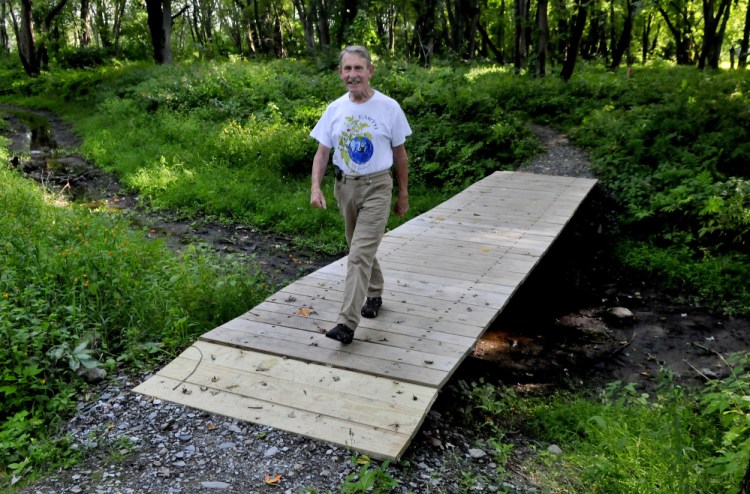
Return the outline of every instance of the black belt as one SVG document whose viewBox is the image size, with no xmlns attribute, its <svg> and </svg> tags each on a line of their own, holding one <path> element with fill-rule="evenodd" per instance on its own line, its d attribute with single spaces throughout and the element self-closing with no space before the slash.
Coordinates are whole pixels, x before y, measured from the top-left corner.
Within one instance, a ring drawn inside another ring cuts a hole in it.
<svg viewBox="0 0 750 494">
<path fill-rule="evenodd" d="M 338 167 L 334 165 L 333 167 L 336 180 L 339 181 L 344 180 L 358 180 L 368 178 L 373 178 L 383 174 L 390 173 L 390 168 L 377 172 L 370 174 L 350 175 L 346 174 Z"/>
</svg>

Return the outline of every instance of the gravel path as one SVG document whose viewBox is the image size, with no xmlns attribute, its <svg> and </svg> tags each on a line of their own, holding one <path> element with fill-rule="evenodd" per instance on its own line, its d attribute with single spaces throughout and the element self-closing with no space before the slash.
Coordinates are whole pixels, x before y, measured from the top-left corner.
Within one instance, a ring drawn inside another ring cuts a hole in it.
<svg viewBox="0 0 750 494">
<path fill-rule="evenodd" d="M 97 493 L 204 493 L 211 492 L 244 493 L 281 492 L 286 494 L 340 492 L 344 483 L 353 484 L 360 468 L 352 451 L 255 424 L 241 422 L 169 403 L 146 398 L 129 391 L 149 375 L 116 376 L 79 399 L 78 412 L 63 428 L 75 445 L 85 453 L 85 461 L 70 469 L 57 472 L 17 491 L 26 494 Z M 512 457 L 504 468 L 498 468 L 488 430 L 478 431 L 467 425 L 459 404 L 466 401 L 458 382 L 476 377 L 468 360 L 444 389 L 401 462 L 394 465 L 376 465 L 399 483 L 391 492 L 410 493 L 512 492 L 542 492 L 523 472 L 520 465 L 533 451 L 546 449 L 549 445 L 530 444 L 530 439 L 510 434 L 505 440 L 514 442 Z M 570 145 L 565 136 L 544 127 L 532 126 L 547 151 L 520 169 L 527 172 L 588 177 L 587 156 Z M 275 486 L 265 482 L 267 477 L 282 476 Z"/>
</svg>

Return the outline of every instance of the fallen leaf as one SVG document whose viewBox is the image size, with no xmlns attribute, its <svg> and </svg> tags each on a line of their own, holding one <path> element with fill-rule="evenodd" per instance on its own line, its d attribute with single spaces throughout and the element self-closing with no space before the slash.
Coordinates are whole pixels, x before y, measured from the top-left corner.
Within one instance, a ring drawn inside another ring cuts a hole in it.
<svg viewBox="0 0 750 494">
<path fill-rule="evenodd" d="M 484 247 L 479 250 L 482 252 L 489 252 L 491 249 L 488 247 Z"/>
<path fill-rule="evenodd" d="M 208 422 L 207 425 L 207 429 L 209 430 L 213 430 L 217 428 L 217 426 L 212 422 Z"/>
<path fill-rule="evenodd" d="M 297 314 L 306 317 L 310 317 L 308 316 L 312 315 L 317 313 L 311 308 L 307 307 L 304 307 L 297 310 Z"/>
<path fill-rule="evenodd" d="M 265 483 L 269 485 L 274 485 L 272 486 L 278 485 L 282 477 L 281 473 L 273 477 L 271 477 L 269 473 L 265 473 Z"/>
</svg>

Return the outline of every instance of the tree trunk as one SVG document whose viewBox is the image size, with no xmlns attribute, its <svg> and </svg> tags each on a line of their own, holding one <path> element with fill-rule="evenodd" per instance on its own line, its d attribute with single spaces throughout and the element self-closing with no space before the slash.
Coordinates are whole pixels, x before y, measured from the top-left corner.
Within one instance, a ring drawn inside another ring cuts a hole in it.
<svg viewBox="0 0 750 494">
<path fill-rule="evenodd" d="M 574 23 L 566 53 L 566 57 L 564 61 L 560 76 L 564 81 L 568 81 L 572 76 L 576 62 L 578 50 L 586 23 L 588 4 L 588 0 L 576 0 L 577 8 L 576 18 Z"/>
<path fill-rule="evenodd" d="M 646 64 L 649 52 L 650 40 L 650 35 L 653 19 L 653 14 L 649 13 L 645 22 L 643 28 L 641 39 L 642 48 L 641 51 L 642 58 L 641 58 L 643 66 Z"/>
<path fill-rule="evenodd" d="M 154 61 L 158 64 L 167 65 L 172 63 L 171 42 L 171 0 L 146 0 L 147 13 L 148 17 L 148 25 L 152 41 Z"/>
<path fill-rule="evenodd" d="M 717 11 L 715 3 L 715 0 L 703 0 L 704 36 L 700 55 L 698 69 L 704 69 L 707 65 L 711 68 L 718 69 L 718 67 L 725 28 L 731 7 L 731 0 L 721 0 Z"/>
<path fill-rule="evenodd" d="M 307 4 L 302 0 L 292 0 L 303 28 L 305 43 L 305 48 L 308 54 L 314 54 L 315 50 L 315 38 L 314 34 L 315 24 L 314 10 L 313 6 L 308 3 Z"/>
<path fill-rule="evenodd" d="M 41 63 L 37 56 L 35 37 L 32 14 L 32 0 L 21 0 L 21 19 L 17 42 L 19 55 L 25 71 L 29 76 L 34 77 L 40 74 L 41 70 Z"/>
<path fill-rule="evenodd" d="M 331 45 L 330 26 L 330 8 L 328 4 L 328 0 L 314 0 L 316 8 L 318 22 L 317 26 L 319 43 L 322 50 L 326 50 Z"/>
<path fill-rule="evenodd" d="M 548 45 L 549 35 L 548 8 L 548 0 L 538 0 L 537 13 L 538 42 L 537 47 L 536 76 L 538 77 L 542 77 L 546 75 L 546 65 Z"/>
<path fill-rule="evenodd" d="M 525 66 L 528 54 L 526 50 L 527 45 L 526 36 L 526 21 L 525 14 L 527 11 L 526 2 L 529 0 L 514 0 L 514 23 L 515 27 L 514 42 L 514 68 L 516 73 L 519 73 L 522 69 Z"/>
<path fill-rule="evenodd" d="M 550 52 L 550 57 L 554 62 L 558 62 L 564 60 L 566 51 L 570 40 L 569 38 L 570 32 L 569 17 L 567 11 L 567 3 L 563 0 L 551 0 L 551 10 L 556 13 L 557 19 L 556 31 L 557 35 L 552 40 L 552 48 Z"/>
<path fill-rule="evenodd" d="M 675 41 L 675 55 L 677 64 L 682 65 L 691 65 L 694 63 L 693 48 L 693 26 L 690 18 L 686 16 L 682 19 L 679 25 L 672 20 L 666 10 L 659 6 L 658 9 L 668 28 L 672 34 Z"/>
<path fill-rule="evenodd" d="M 612 61 L 610 67 L 612 69 L 617 69 L 622 61 L 623 56 L 628 49 L 630 45 L 632 37 L 632 31 L 636 8 L 636 3 L 631 0 L 626 0 L 626 17 L 623 24 L 623 29 L 612 53 Z"/>
<path fill-rule="evenodd" d="M 91 42 L 91 17 L 90 0 L 81 0 L 80 17 L 81 23 L 79 41 L 81 47 L 88 47 Z"/>
<path fill-rule="evenodd" d="M 342 46 L 342 45 L 351 43 L 351 41 L 345 39 L 348 29 L 353 23 L 357 16 L 359 8 L 359 4 L 358 0 L 342 0 L 341 9 L 339 15 L 339 19 L 338 28 L 336 32 L 336 41 L 338 45 Z"/>
<path fill-rule="evenodd" d="M 6 17 L 6 12 L 7 4 L 5 0 L 0 0 L 0 51 L 6 54 L 10 52 L 10 45 L 8 32 L 7 28 Z"/>
<path fill-rule="evenodd" d="M 740 50 L 738 62 L 738 68 L 744 69 L 747 65 L 747 60 L 748 50 L 750 47 L 750 1 L 747 7 L 744 26 L 743 31 L 743 37 L 740 46 Z"/>
<path fill-rule="evenodd" d="M 419 59 L 422 65 L 426 67 L 430 65 L 434 49 L 435 42 L 436 0 L 428 0 L 426 1 L 414 1 L 413 6 L 417 15 L 414 27 L 415 35 L 413 43 L 414 49 L 418 54 Z"/>
<path fill-rule="evenodd" d="M 497 63 L 501 65 L 505 63 L 502 53 L 492 41 L 487 32 L 485 28 L 479 23 L 477 28 L 484 42 L 495 57 Z M 547 1 L 543 0 L 541 1 Z"/>
</svg>

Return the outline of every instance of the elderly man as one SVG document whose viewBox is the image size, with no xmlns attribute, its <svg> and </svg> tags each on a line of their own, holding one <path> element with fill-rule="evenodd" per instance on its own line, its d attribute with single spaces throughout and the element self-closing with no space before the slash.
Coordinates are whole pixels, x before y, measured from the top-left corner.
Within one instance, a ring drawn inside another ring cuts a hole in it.
<svg viewBox="0 0 750 494">
<path fill-rule="evenodd" d="M 412 133 L 404 113 L 397 102 L 372 88 L 369 82 L 375 70 L 369 52 L 363 46 L 350 46 L 341 51 L 338 72 L 348 92 L 330 104 L 310 134 L 319 143 L 312 167 L 311 206 L 326 209 L 326 201 L 321 189 L 321 184 L 331 153 L 336 177 L 334 195 L 345 223 L 345 234 L 349 250 L 346 278 L 342 304 L 335 327 L 329 330 L 325 335 L 346 344 L 351 343 L 361 317 L 375 318 L 382 303 L 384 279 L 376 254 L 389 217 L 393 183 L 391 167 L 395 169 L 398 193 L 393 209 L 396 215 L 403 216 L 408 210 L 408 161 L 404 140 Z"/>
</svg>

